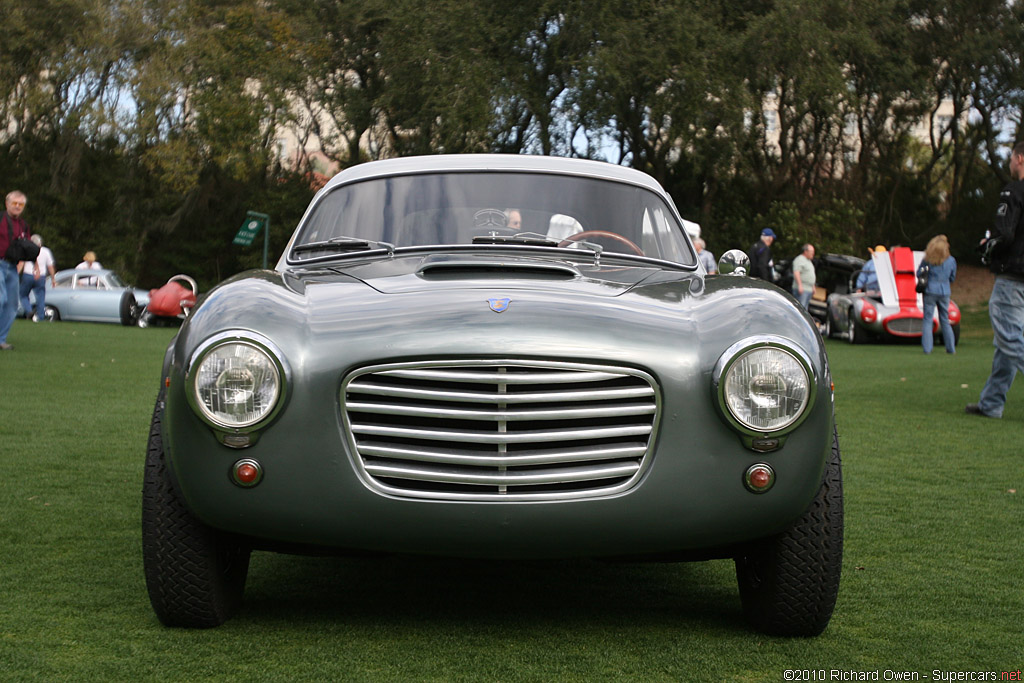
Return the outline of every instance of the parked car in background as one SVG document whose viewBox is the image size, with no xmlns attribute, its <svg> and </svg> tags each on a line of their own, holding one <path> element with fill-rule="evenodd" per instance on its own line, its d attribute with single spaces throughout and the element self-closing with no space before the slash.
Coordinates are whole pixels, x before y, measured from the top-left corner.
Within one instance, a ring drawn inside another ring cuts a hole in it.
<svg viewBox="0 0 1024 683">
<path fill-rule="evenodd" d="M 877 291 L 857 292 L 855 286 L 860 269 L 850 272 L 844 292 L 837 289 L 827 297 L 825 324 L 825 336 L 841 337 L 854 344 L 877 340 L 920 340 L 923 320 L 922 297 L 916 290 L 916 273 L 925 253 L 905 247 L 895 247 L 888 251 L 876 253 L 872 256 L 880 286 Z M 961 313 L 955 302 L 950 301 L 949 318 L 956 342 L 959 342 Z M 936 311 L 931 322 L 934 333 L 939 333 L 938 313 Z M 853 262 L 857 257 L 848 257 Z"/>
<path fill-rule="evenodd" d="M 843 536 L 841 463 L 824 340 L 805 315 L 778 288 L 744 276 L 746 256 L 737 249 L 722 256 L 721 275 L 705 276 L 671 198 L 649 175 L 601 162 L 533 156 L 441 155 L 364 163 L 342 172 L 317 193 L 274 269 L 242 273 L 211 289 L 187 317 L 166 352 L 147 448 L 142 531 L 145 574 L 152 607 L 164 625 L 203 627 L 220 625 L 241 603 L 251 551 L 418 554 L 507 560 L 581 557 L 679 560 L 734 559 L 744 613 L 754 627 L 774 635 L 816 635 L 829 623 L 839 586 Z"/>
<path fill-rule="evenodd" d="M 166 284 L 161 287 L 149 291 L 149 301 L 146 307 L 140 311 L 137 320 L 137 325 L 144 328 L 153 325 L 179 325 L 188 315 L 197 303 L 198 295 L 198 286 L 195 280 L 188 275 L 180 274 L 171 277 Z"/>
<path fill-rule="evenodd" d="M 113 270 L 103 269 L 68 269 L 55 273 L 56 286 L 48 281 L 45 304 L 45 319 L 52 321 L 57 320 L 119 323 L 123 325 L 134 325 L 149 299 L 149 291 L 130 287 Z"/>
</svg>

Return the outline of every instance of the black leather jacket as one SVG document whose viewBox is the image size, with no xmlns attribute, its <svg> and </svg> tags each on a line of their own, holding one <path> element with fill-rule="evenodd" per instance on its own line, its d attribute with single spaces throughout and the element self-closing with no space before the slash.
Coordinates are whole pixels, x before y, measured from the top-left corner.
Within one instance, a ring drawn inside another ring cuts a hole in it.
<svg viewBox="0 0 1024 683">
<path fill-rule="evenodd" d="M 1024 275 L 1024 180 L 1009 182 L 1000 193 L 1000 202 L 996 210 L 996 216 L 990 235 L 990 240 L 995 240 L 995 244 L 989 252 L 990 268 L 995 274 L 1005 274 Z"/>
</svg>

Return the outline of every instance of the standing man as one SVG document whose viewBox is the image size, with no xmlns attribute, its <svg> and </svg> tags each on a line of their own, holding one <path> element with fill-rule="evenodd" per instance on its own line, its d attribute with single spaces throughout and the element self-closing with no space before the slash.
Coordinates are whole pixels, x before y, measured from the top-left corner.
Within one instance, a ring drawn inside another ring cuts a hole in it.
<svg viewBox="0 0 1024 683">
<path fill-rule="evenodd" d="M 815 288 L 816 276 L 813 260 L 815 253 L 815 247 L 809 243 L 803 246 L 802 253 L 793 259 L 793 275 L 792 292 L 805 310 L 809 310 L 809 304 Z"/>
<path fill-rule="evenodd" d="M 698 257 L 705 269 L 708 275 L 712 275 L 717 273 L 717 265 L 713 254 L 706 250 L 706 243 L 702 238 L 697 237 L 692 240 L 698 253 Z"/>
<path fill-rule="evenodd" d="M 868 249 L 869 256 L 857 278 L 855 285 L 856 291 L 868 293 L 872 296 L 878 298 L 880 293 L 880 288 L 876 268 L 873 257 L 873 253 L 883 253 L 887 251 L 884 245 L 878 245 L 873 249 Z"/>
<path fill-rule="evenodd" d="M 54 287 L 56 286 L 55 275 L 56 271 L 54 258 L 51 250 L 43 245 L 42 237 L 38 234 L 33 234 L 31 239 L 40 249 L 39 255 L 35 261 L 28 261 L 22 262 L 22 267 L 20 291 L 21 305 L 26 317 L 30 317 L 35 323 L 44 320 L 46 283 L 48 278 Z M 34 292 L 35 299 L 35 310 L 33 315 L 29 294 Z"/>
<path fill-rule="evenodd" d="M 6 210 L 0 217 L 0 352 L 14 349 L 6 340 L 16 315 L 19 293 L 18 261 L 7 259 L 7 252 L 13 239 L 20 238 L 28 238 L 32 235 L 27 224 L 21 216 L 27 201 L 25 194 L 16 190 L 6 194 Z"/>
<path fill-rule="evenodd" d="M 774 264 L 772 258 L 771 246 L 776 236 L 774 232 L 771 228 L 766 228 L 761 231 L 760 240 L 752 245 L 748 254 L 751 262 L 751 275 L 765 280 L 769 282 L 774 282 Z"/>
<path fill-rule="evenodd" d="M 1007 393 L 1018 371 L 1024 372 L 1024 271 L 1024 141 L 1016 143 L 1011 152 L 1010 167 L 1011 182 L 1002 190 L 994 224 L 981 243 L 985 261 L 996 276 L 989 302 L 989 312 L 994 334 L 994 354 L 991 374 L 982 390 L 978 403 L 968 404 L 965 409 L 968 414 L 997 418 L 1002 417 Z"/>
</svg>

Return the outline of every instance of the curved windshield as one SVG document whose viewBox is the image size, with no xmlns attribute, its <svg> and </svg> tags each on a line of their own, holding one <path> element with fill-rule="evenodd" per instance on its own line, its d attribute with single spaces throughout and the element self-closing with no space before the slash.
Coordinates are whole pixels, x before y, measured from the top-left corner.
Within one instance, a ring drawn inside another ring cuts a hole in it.
<svg viewBox="0 0 1024 683">
<path fill-rule="evenodd" d="M 691 266 L 696 258 L 675 216 L 660 196 L 646 189 L 627 183 L 558 174 L 477 171 L 402 175 L 368 180 L 338 187 L 322 198 L 304 223 L 291 251 L 292 262 L 385 246 L 397 248 L 436 245 L 501 244 L 572 247 L 591 250 L 596 243 L 604 252 L 645 256 Z"/>
</svg>

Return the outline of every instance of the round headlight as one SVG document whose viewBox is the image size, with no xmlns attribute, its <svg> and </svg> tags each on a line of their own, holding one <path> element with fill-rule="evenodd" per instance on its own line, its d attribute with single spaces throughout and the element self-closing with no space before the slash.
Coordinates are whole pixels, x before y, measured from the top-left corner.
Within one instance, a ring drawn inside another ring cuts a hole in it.
<svg viewBox="0 0 1024 683">
<path fill-rule="evenodd" d="M 719 388 L 721 399 L 730 416 L 743 427 L 756 432 L 766 433 L 777 432 L 793 425 L 803 414 L 810 402 L 812 387 L 808 369 L 795 354 L 786 349 L 775 346 L 763 345 L 748 349 L 729 359 L 720 379 Z"/>
<path fill-rule="evenodd" d="M 194 404 L 206 419 L 217 426 L 236 429 L 251 426 L 261 421 L 273 412 L 281 396 L 282 376 L 279 365 L 266 351 L 255 344 L 244 341 L 231 341 L 209 348 L 195 368 L 192 380 Z"/>
</svg>

